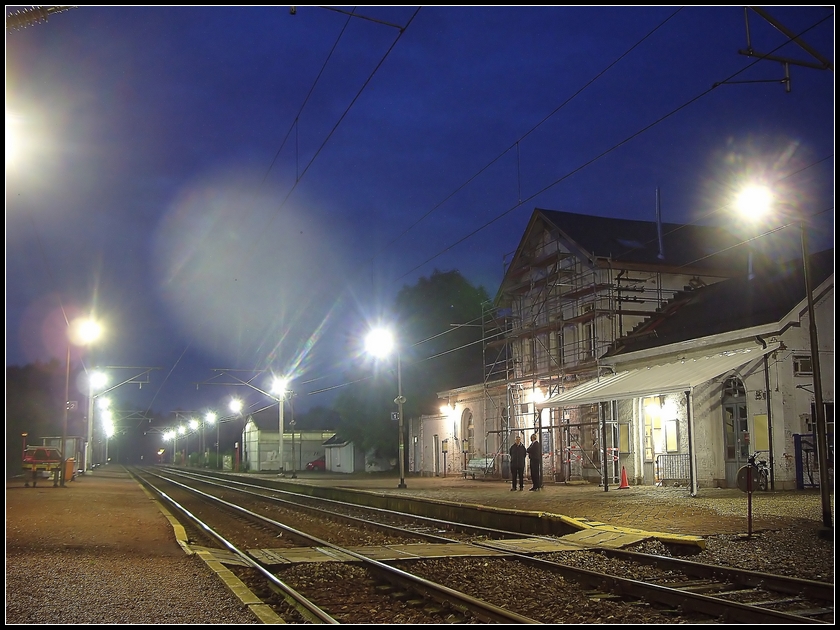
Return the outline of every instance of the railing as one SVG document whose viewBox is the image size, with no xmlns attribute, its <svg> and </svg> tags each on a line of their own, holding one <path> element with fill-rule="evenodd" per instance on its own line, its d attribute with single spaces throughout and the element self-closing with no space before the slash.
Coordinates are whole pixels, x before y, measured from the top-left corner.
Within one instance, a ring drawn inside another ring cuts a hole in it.
<svg viewBox="0 0 840 630">
<path fill-rule="evenodd" d="M 658 485 L 666 481 L 688 481 L 690 468 L 689 454 L 663 454 L 656 456 L 656 480 Z"/>
</svg>

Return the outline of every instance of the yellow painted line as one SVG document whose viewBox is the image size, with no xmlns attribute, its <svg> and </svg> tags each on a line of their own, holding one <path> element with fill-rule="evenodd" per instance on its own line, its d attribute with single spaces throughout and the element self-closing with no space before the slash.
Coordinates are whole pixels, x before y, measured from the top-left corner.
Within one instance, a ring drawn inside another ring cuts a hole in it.
<svg viewBox="0 0 840 630">
<path fill-rule="evenodd" d="M 256 595 L 234 574 L 213 556 L 212 550 L 199 549 L 195 552 L 222 581 L 228 588 L 243 604 L 247 606 L 262 623 L 269 624 L 281 624 L 286 623 L 270 606 L 266 604 Z"/>
<path fill-rule="evenodd" d="M 146 488 L 143 484 L 138 483 L 145 494 L 156 503 L 160 510 L 173 527 L 177 542 L 187 555 L 196 554 L 205 562 L 241 602 L 248 607 L 258 620 L 265 624 L 282 624 L 286 623 L 272 608 L 260 600 L 247 586 L 219 561 L 215 559 L 212 552 L 199 547 L 195 551 L 189 546 L 185 529 L 163 504 L 158 501 Z"/>
<path fill-rule="evenodd" d="M 143 484 L 138 482 L 141 489 L 146 495 L 150 499 L 154 502 L 173 528 L 176 540 L 180 547 L 184 550 L 187 555 L 191 555 L 194 553 L 188 543 L 188 538 L 185 529 L 177 519 L 155 496 L 151 494 Z"/>
</svg>

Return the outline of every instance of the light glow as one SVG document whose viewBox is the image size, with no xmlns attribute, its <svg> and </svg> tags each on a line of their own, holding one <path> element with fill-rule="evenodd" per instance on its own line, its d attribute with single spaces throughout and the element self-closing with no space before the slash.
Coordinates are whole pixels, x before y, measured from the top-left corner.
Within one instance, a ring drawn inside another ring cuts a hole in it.
<svg viewBox="0 0 840 630">
<path fill-rule="evenodd" d="M 753 220 L 758 220 L 770 214 L 775 200 L 772 192 L 766 186 L 760 185 L 750 185 L 745 188 L 737 195 L 736 202 L 736 206 L 740 214 L 744 217 Z"/>
<path fill-rule="evenodd" d="M 377 357 L 383 357 L 387 356 L 393 351 L 394 345 L 394 338 L 392 334 L 389 330 L 380 328 L 370 331 L 367 336 L 365 346 L 368 353 Z"/>
</svg>

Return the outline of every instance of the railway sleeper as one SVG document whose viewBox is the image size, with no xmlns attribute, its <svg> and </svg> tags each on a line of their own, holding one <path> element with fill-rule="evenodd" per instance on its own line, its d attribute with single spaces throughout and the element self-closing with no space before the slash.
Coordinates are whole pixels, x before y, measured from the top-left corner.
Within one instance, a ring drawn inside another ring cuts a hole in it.
<svg viewBox="0 0 840 630">
<path fill-rule="evenodd" d="M 737 588 L 737 585 L 732 583 L 709 583 L 705 585 L 701 584 L 686 586 L 678 585 L 679 590 L 700 594 L 709 593 L 725 593 Z"/>
</svg>

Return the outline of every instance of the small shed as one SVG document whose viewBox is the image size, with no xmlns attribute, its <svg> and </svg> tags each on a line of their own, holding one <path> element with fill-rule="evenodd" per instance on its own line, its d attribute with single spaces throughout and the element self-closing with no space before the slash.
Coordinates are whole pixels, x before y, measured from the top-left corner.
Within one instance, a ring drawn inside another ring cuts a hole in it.
<svg viewBox="0 0 840 630">
<path fill-rule="evenodd" d="M 366 470 L 365 453 L 352 442 L 349 442 L 336 434 L 323 442 L 325 453 L 326 470 L 330 472 L 344 473 L 363 472 Z"/>
<path fill-rule="evenodd" d="M 317 458 L 324 454 L 324 440 L 334 435 L 333 431 L 314 430 L 292 431 L 293 426 L 290 422 L 284 426 L 283 447 L 283 467 L 278 456 L 279 438 L 279 427 L 275 409 L 274 414 L 256 413 L 248 416 L 242 435 L 243 450 L 242 461 L 250 472 L 277 472 L 281 470 L 303 470 L 307 462 Z"/>
</svg>

